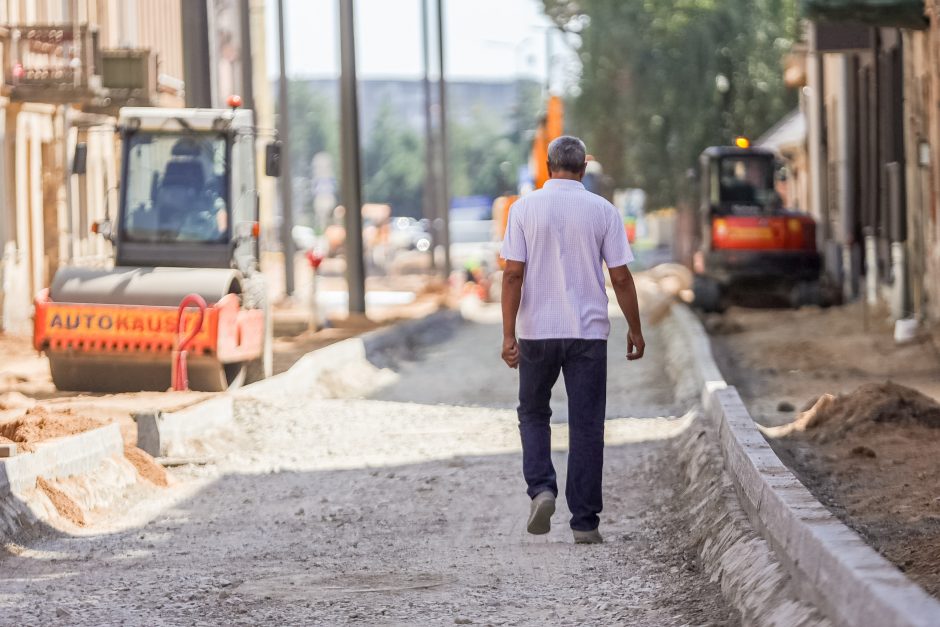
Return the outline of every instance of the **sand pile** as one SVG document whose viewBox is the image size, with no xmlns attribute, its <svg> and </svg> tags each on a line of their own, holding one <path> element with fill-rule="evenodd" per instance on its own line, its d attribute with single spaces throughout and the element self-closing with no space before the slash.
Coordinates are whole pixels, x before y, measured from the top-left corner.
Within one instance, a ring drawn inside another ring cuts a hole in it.
<svg viewBox="0 0 940 627">
<path fill-rule="evenodd" d="M 84 513 L 79 505 L 70 497 L 64 492 L 43 477 L 38 477 L 36 485 L 49 499 L 55 508 L 59 515 L 78 526 L 85 526 L 86 522 Z"/>
<path fill-rule="evenodd" d="M 783 437 L 803 431 L 810 439 L 823 443 L 842 439 L 848 434 L 861 435 L 882 425 L 917 425 L 932 428 L 940 428 L 940 405 L 932 399 L 913 389 L 890 382 L 864 384 L 851 393 L 837 396 L 825 394 L 812 403 L 791 424 L 764 430 L 773 437 Z"/>
<path fill-rule="evenodd" d="M 57 411 L 53 411 L 40 406 L 35 406 L 26 411 L 22 416 L 14 420 L 0 424 L 0 437 L 10 440 L 18 444 L 20 449 L 25 452 L 33 452 L 35 443 L 54 438 L 66 436 L 91 430 L 103 426 L 104 422 L 79 415 L 75 415 L 68 409 Z"/>
<path fill-rule="evenodd" d="M 165 468 L 155 461 L 153 457 L 136 446 L 126 446 L 124 453 L 125 456 L 135 468 L 140 476 L 157 486 L 164 487 L 168 486 L 168 476 Z"/>
</svg>

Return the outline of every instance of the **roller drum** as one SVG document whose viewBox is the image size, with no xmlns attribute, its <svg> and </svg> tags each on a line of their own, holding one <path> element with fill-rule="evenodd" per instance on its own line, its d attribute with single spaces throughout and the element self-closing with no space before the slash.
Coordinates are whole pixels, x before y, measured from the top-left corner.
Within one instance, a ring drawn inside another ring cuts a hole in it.
<svg viewBox="0 0 940 627">
<path fill-rule="evenodd" d="M 231 269 L 204 269 L 161 267 L 116 267 L 110 270 L 74 268 L 61 268 L 55 275 L 50 290 L 50 297 L 53 302 L 113 305 L 159 306 L 175 307 L 190 293 L 199 294 L 212 306 L 228 293 L 242 293 L 242 280 L 239 272 Z"/>
<path fill-rule="evenodd" d="M 183 298 L 192 293 L 200 295 L 211 306 L 230 293 L 243 294 L 243 277 L 237 270 L 161 267 L 116 267 L 110 270 L 74 268 L 61 268 L 53 279 L 49 295 L 53 302 L 63 303 L 155 307 L 178 307 Z M 140 354 L 122 353 L 90 353 L 52 350 L 47 352 L 52 378 L 57 389 L 71 391 L 117 392 L 138 391 L 166 391 L 170 385 L 170 358 L 156 360 Z M 248 363 L 224 364 L 211 357 L 192 355 L 188 360 L 190 389 L 215 392 L 240 386 L 245 380 Z"/>
</svg>

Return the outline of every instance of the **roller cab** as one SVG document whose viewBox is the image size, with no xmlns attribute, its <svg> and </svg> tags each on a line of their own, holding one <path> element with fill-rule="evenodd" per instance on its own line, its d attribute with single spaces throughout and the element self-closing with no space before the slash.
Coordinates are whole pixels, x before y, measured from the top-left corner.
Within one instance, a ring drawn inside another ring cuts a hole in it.
<svg viewBox="0 0 940 627">
<path fill-rule="evenodd" d="M 168 390 L 171 378 L 171 355 L 182 331 L 195 333 L 188 354 L 190 388 L 215 392 L 271 374 L 271 322 L 264 281 L 258 266 L 258 196 L 255 172 L 256 137 L 250 110 L 125 108 L 120 113 L 118 130 L 123 150 L 118 213 L 95 224 L 94 231 L 113 242 L 115 266 L 107 269 L 61 268 L 49 288 L 37 295 L 35 302 L 34 346 L 48 355 L 53 381 L 60 390 L 115 391 Z M 186 310 L 177 326 L 178 305 L 189 293 L 201 296 L 208 306 L 197 332 L 197 310 Z M 266 151 L 265 172 L 278 175 L 279 147 L 273 142 Z"/>
</svg>

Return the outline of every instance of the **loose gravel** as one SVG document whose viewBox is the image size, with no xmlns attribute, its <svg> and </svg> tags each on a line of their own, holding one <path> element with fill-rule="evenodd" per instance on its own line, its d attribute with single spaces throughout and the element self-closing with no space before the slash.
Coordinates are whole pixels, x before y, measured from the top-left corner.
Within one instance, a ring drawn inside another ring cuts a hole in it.
<svg viewBox="0 0 940 627">
<path fill-rule="evenodd" d="M 604 546 L 573 545 L 562 499 L 550 535 L 535 537 L 524 533 L 528 504 L 521 475 L 518 434 L 512 409 L 516 376 L 498 363 L 499 329 L 495 324 L 466 323 L 454 338 L 387 372 L 363 365 L 361 390 L 372 390 L 370 398 L 323 398 L 322 390 L 240 400 L 237 410 L 238 430 L 217 444 L 213 464 L 172 469 L 173 485 L 156 498 L 78 535 L 49 533 L 26 546 L 8 545 L 0 555 L 0 622 L 12 624 L 332 625 L 467 624 L 518 625 L 727 625 L 741 622 L 703 572 L 686 529 L 681 476 L 668 443 L 687 426 L 673 406 L 672 389 L 657 352 L 663 350 L 655 329 L 648 329 L 649 360 L 628 365 L 615 350 L 626 330 L 621 322 L 614 331 L 605 477 Z M 555 461 L 564 486 L 566 427 L 554 427 Z"/>
</svg>

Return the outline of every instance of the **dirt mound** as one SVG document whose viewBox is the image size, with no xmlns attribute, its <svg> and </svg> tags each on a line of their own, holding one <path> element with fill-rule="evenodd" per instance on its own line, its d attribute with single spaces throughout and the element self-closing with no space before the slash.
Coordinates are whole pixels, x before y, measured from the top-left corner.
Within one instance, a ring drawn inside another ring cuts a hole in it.
<svg viewBox="0 0 940 627">
<path fill-rule="evenodd" d="M 828 442 L 843 438 L 851 432 L 861 434 L 874 429 L 879 429 L 879 425 L 916 425 L 932 428 L 940 428 L 940 404 L 918 391 L 889 381 L 890 382 L 864 384 L 851 393 L 837 396 L 826 393 L 813 402 L 790 424 L 766 430 L 773 437 L 784 437 L 801 431 L 810 439 L 820 442 Z"/>
<path fill-rule="evenodd" d="M 30 452 L 34 450 L 35 443 L 50 439 L 85 432 L 103 426 L 105 422 L 74 414 L 69 410 L 53 411 L 41 406 L 37 406 L 30 409 L 21 417 L 12 421 L 0 424 L 0 436 L 17 443 L 24 452 Z"/>
<path fill-rule="evenodd" d="M 37 488 L 41 490 L 49 498 L 59 515 L 78 526 L 84 526 L 86 523 L 83 511 L 70 497 L 47 480 L 42 477 L 38 477 L 36 482 Z"/>
<path fill-rule="evenodd" d="M 168 476 L 166 470 L 159 464 L 149 454 L 135 446 L 125 446 L 124 456 L 130 461 L 137 471 L 140 476 L 157 486 L 164 487 L 168 486 Z"/>
</svg>

